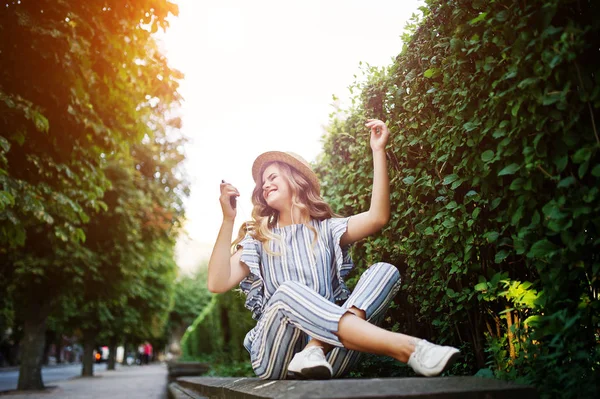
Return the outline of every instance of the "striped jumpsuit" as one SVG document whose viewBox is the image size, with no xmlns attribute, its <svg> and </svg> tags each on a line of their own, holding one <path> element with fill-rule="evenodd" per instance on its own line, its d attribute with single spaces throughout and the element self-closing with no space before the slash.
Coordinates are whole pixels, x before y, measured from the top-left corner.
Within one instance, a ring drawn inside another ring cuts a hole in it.
<svg viewBox="0 0 600 399">
<path fill-rule="evenodd" d="M 364 272 L 352 293 L 347 288 L 343 279 L 354 267 L 347 248 L 341 248 L 340 240 L 347 228 L 349 218 L 332 218 L 321 221 L 311 220 L 311 224 L 318 232 L 317 242 L 313 244 L 314 233 L 304 225 L 298 224 L 273 229 L 274 233 L 281 237 L 281 241 L 272 240 L 270 249 L 276 254 L 268 254 L 262 247 L 262 243 L 247 235 L 237 246 L 242 249 L 241 261 L 249 267 L 250 273 L 240 283 L 240 288 L 247 295 L 245 305 L 252 313 L 258 324 L 245 335 L 244 346 L 250 353 L 253 369 L 260 379 L 286 379 L 287 367 L 294 354 L 302 350 L 311 337 L 335 346 L 326 356 L 333 369 L 333 377 L 340 377 L 346 374 L 359 359 L 360 353 L 345 349 L 336 334 L 340 318 L 353 306 L 366 312 L 367 321 L 375 323 L 380 321 L 400 287 L 400 276 L 396 267 L 387 263 L 376 263 Z"/>
</svg>

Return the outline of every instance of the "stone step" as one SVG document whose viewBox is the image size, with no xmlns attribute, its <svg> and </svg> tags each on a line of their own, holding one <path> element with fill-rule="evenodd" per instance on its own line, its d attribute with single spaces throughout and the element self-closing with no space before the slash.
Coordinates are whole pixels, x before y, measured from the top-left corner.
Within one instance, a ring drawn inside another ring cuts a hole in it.
<svg viewBox="0 0 600 399">
<path fill-rule="evenodd" d="M 168 398 L 171 399 L 209 399 L 205 396 L 203 396 L 192 390 L 187 389 L 174 382 L 173 383 L 169 383 L 168 388 Z"/>
<path fill-rule="evenodd" d="M 534 399 L 538 397 L 536 390 L 532 387 L 494 379 L 464 376 L 466 377 L 406 378 L 357 379 L 337 379 L 325 381 L 307 380 L 283 380 L 271 381 L 254 378 L 214 377 L 182 377 L 177 379 L 172 388 L 185 390 L 187 395 L 196 394 L 185 398 L 236 399 L 264 399 L 285 398 L 289 399 L 306 398 L 322 399 L 349 398 L 397 398 L 444 399 Z"/>
<path fill-rule="evenodd" d="M 178 362 L 172 361 L 167 363 L 168 373 L 168 377 L 169 381 L 173 381 L 177 378 L 187 376 L 199 376 L 204 374 L 208 371 L 210 367 L 208 363 L 194 362 Z"/>
</svg>

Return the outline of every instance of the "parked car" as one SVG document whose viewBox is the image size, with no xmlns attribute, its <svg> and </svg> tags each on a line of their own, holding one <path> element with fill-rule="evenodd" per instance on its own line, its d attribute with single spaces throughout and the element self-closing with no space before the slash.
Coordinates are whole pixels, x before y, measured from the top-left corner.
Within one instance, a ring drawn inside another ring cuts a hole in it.
<svg viewBox="0 0 600 399">
<path fill-rule="evenodd" d="M 109 354 L 109 350 L 108 346 L 99 346 L 101 347 L 97 347 L 94 351 L 94 358 L 96 363 L 102 363 L 107 361 L 108 359 Z"/>
</svg>

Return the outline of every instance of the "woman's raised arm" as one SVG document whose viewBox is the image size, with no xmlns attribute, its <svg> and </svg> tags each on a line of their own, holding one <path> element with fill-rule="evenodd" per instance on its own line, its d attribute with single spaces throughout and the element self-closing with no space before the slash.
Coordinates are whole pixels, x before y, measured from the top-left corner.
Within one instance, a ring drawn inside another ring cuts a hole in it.
<svg viewBox="0 0 600 399">
<path fill-rule="evenodd" d="M 221 192 L 220 201 L 223 213 L 223 221 L 214 246 L 208 266 L 208 290 L 214 293 L 222 293 L 227 291 L 238 285 L 243 278 L 249 273 L 248 267 L 240 261 L 241 255 L 241 250 L 239 250 L 232 256 L 230 250 L 233 230 L 236 213 L 236 209 L 232 207 L 231 196 L 239 196 L 238 192 L 234 187 L 227 183 L 222 183 L 220 187 Z"/>
<path fill-rule="evenodd" d="M 366 125 L 371 130 L 370 139 L 370 143 L 373 155 L 373 183 L 370 207 L 368 211 L 351 216 L 348 222 L 347 232 L 341 237 L 341 245 L 348 245 L 377 232 L 383 228 L 389 220 L 390 216 L 390 198 L 389 181 L 385 149 L 389 136 L 389 131 L 384 122 L 374 119 L 368 119 Z"/>
</svg>

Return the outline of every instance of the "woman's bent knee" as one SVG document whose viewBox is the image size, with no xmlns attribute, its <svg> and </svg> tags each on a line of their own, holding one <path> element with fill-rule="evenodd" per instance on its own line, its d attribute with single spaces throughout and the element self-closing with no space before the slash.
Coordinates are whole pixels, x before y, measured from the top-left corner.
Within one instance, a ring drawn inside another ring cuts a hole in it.
<svg viewBox="0 0 600 399">
<path fill-rule="evenodd" d="M 368 269 L 373 269 L 375 272 L 380 273 L 387 275 L 389 274 L 392 276 L 389 278 L 399 281 L 401 280 L 401 276 L 399 271 L 396 266 L 386 262 L 379 262 L 374 264 Z"/>
</svg>

